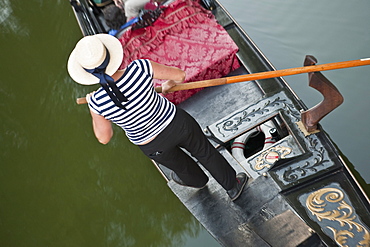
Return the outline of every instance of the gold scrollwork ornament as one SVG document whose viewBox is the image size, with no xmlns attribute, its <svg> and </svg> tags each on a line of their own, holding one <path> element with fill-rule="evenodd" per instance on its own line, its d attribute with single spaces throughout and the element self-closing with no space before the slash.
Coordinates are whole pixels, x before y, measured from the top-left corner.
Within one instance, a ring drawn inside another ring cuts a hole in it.
<svg viewBox="0 0 370 247">
<path fill-rule="evenodd" d="M 345 247 L 347 247 L 347 239 L 355 237 L 354 229 L 359 233 L 363 233 L 363 239 L 358 242 L 357 246 L 362 247 L 366 246 L 370 246 L 370 235 L 368 230 L 362 225 L 354 221 L 356 219 L 356 215 L 354 215 L 354 210 L 349 204 L 344 201 L 344 193 L 340 189 L 334 188 L 325 188 L 315 191 L 309 195 L 306 201 L 306 206 L 311 213 L 316 216 L 319 221 L 326 220 L 333 221 L 337 221 L 340 225 L 342 227 L 348 226 L 348 229 L 337 230 L 332 227 L 328 226 L 326 227 L 333 232 L 334 238 L 338 245 Z M 326 208 L 329 204 L 327 203 L 335 203 L 339 205 L 335 209 L 331 210 L 326 210 Z"/>
<path fill-rule="evenodd" d="M 277 147 L 272 147 L 268 149 L 263 152 L 257 157 L 254 169 L 257 171 L 259 171 L 265 168 L 270 168 L 277 160 L 285 158 L 286 156 L 292 152 L 292 148 L 288 147 L 280 146 L 275 146 Z"/>
</svg>

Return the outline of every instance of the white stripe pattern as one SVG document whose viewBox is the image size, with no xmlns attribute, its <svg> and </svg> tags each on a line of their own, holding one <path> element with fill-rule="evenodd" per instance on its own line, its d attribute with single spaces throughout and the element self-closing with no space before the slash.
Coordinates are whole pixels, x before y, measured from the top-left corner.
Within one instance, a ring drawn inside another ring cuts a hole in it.
<svg viewBox="0 0 370 247">
<path fill-rule="evenodd" d="M 103 116 L 119 126 L 125 131 L 127 136 L 131 142 L 138 145 L 151 139 L 157 135 L 171 122 L 175 115 L 176 109 L 174 105 L 165 98 L 155 92 L 152 82 L 153 78 L 153 70 L 150 61 L 145 59 L 134 60 L 127 68 L 125 72 L 121 78 L 116 82 L 118 87 L 128 100 L 128 102 L 123 103 L 126 110 L 117 107 L 102 87 L 97 90 L 90 99 L 89 108 L 95 113 Z"/>
</svg>

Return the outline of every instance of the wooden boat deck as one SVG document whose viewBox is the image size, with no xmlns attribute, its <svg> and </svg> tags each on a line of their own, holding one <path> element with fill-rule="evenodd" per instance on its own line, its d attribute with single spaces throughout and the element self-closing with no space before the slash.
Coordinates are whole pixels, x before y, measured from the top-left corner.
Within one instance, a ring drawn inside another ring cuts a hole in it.
<svg viewBox="0 0 370 247">
<path fill-rule="evenodd" d="M 280 195 L 281 189 L 271 177 L 260 176 L 254 179 L 250 178 L 243 193 L 237 201 L 231 202 L 222 187 L 210 176 L 210 181 L 204 189 L 198 190 L 181 186 L 169 179 L 168 186 L 189 210 L 220 244 L 224 246 L 297 246 L 305 241 L 321 242 L 313 232 L 294 212 L 284 198 Z M 217 121 L 220 117 L 235 111 L 246 105 L 252 105 L 263 97 L 262 89 L 254 82 L 246 82 L 231 85 L 221 86 L 205 89 L 179 105 L 193 116 L 203 128 Z M 231 155 L 223 146 L 218 148 L 237 172 L 246 171 Z M 170 172 L 165 168 L 159 165 L 168 180 Z M 285 239 L 290 239 L 288 244 Z M 277 241 L 282 238 L 281 243 Z"/>
</svg>

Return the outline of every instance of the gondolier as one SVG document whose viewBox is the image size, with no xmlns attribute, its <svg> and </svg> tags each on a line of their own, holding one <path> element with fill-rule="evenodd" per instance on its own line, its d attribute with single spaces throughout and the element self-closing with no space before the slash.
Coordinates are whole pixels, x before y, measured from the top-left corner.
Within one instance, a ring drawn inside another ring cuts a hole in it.
<svg viewBox="0 0 370 247">
<path fill-rule="evenodd" d="M 231 200 L 235 200 L 241 193 L 248 179 L 245 173 L 236 174 L 235 170 L 231 167 L 225 159 L 210 143 L 195 120 L 183 110 L 178 108 L 164 97 L 156 93 L 152 84 L 153 78 L 169 80 L 162 84 L 162 89 L 164 93 L 176 84 L 185 81 L 185 72 L 180 69 L 159 64 L 145 59 L 135 60 L 123 70 L 119 70 L 123 56 L 123 52 L 121 44 L 117 39 L 107 34 L 97 34 L 82 38 L 77 44 L 70 56 L 68 62 L 68 70 L 71 77 L 77 82 L 83 85 L 90 85 L 100 83 L 102 87 L 95 92 L 87 95 L 87 99 L 93 122 L 94 133 L 99 141 L 104 144 L 109 142 L 113 134 L 111 122 L 115 123 L 124 130 L 130 141 L 136 145 L 150 158 L 173 170 L 172 179 L 179 184 L 201 189 L 208 183 L 208 177 L 192 158 L 187 155 L 181 148 L 184 148 L 201 163 L 227 192 Z"/>
</svg>

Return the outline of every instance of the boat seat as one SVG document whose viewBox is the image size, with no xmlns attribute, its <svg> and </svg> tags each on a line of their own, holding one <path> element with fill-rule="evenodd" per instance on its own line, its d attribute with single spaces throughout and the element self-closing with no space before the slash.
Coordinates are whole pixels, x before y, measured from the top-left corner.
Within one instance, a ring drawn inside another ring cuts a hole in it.
<svg viewBox="0 0 370 247">
<path fill-rule="evenodd" d="M 129 30 L 122 35 L 119 39 L 123 45 L 124 53 L 124 57 L 121 68 L 126 67 L 132 60 L 144 58 L 170 66 L 180 68 L 186 72 L 186 79 L 184 83 L 223 77 L 240 66 L 237 56 L 238 47 L 228 34 L 225 29 L 214 20 L 209 18 L 210 12 L 201 7 L 198 2 L 187 0 L 177 0 L 165 7 L 163 12 L 156 21 L 155 25 L 135 30 Z M 165 95 L 165 97 L 175 104 L 179 104 L 189 98 L 202 89 L 197 88 L 188 90 L 173 92 Z M 163 81 L 158 80 L 154 80 L 154 86 L 156 87 L 161 85 Z"/>
</svg>

